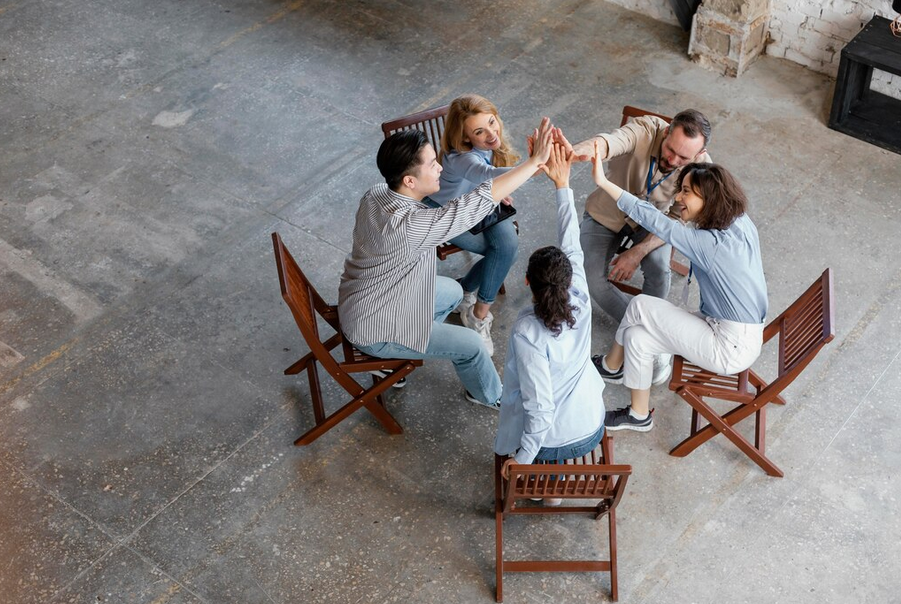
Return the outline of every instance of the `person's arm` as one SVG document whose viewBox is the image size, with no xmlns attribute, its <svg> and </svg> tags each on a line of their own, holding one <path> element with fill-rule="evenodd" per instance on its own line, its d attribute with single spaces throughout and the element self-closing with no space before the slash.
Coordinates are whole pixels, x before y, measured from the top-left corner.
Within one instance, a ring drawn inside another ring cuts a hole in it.
<svg viewBox="0 0 901 604">
<path fill-rule="evenodd" d="M 509 196 L 524 183 L 548 160 L 553 142 L 554 129 L 548 117 L 543 118 L 539 127 L 532 135 L 533 142 L 529 157 L 522 163 L 496 178 L 492 182 L 491 196 L 498 202 Z"/>
<path fill-rule="evenodd" d="M 641 242 L 633 244 L 629 249 L 618 255 L 612 260 L 608 274 L 610 279 L 616 281 L 626 281 L 631 279 L 644 257 L 656 249 L 664 245 L 664 241 L 652 233 L 648 233 L 647 235 Z"/>
<path fill-rule="evenodd" d="M 669 243 L 675 247 L 693 262 L 706 270 L 708 264 L 709 234 L 704 231 L 692 228 L 668 217 L 650 203 L 641 200 L 607 179 L 601 161 L 599 151 L 596 151 L 593 161 L 593 176 L 595 183 L 611 197 L 617 200 L 618 207 L 632 219 L 662 241 Z"/>
<path fill-rule="evenodd" d="M 409 240 L 414 249 L 421 250 L 436 246 L 453 238 L 471 228 L 491 212 L 498 203 L 527 181 L 529 177 L 547 161 L 552 144 L 553 127 L 546 116 L 533 134 L 535 141 L 534 148 L 527 160 L 493 180 L 488 180 L 471 192 L 448 202 L 442 207 L 434 209 L 418 209 L 407 216 Z"/>
<path fill-rule="evenodd" d="M 634 152 L 640 140 L 646 140 L 654 136 L 652 129 L 653 124 L 642 118 L 638 118 L 607 134 L 600 134 L 572 146 L 572 150 L 579 157 L 579 161 L 587 161 L 592 158 L 595 152 L 595 143 L 600 148 L 602 162 L 616 157 Z"/>
<path fill-rule="evenodd" d="M 458 176 L 467 181 L 475 183 L 480 183 L 497 177 L 511 170 L 511 167 L 496 167 L 486 163 L 482 156 L 474 152 L 469 152 L 465 153 L 460 153 L 447 156 L 445 160 L 444 171 Z"/>
<path fill-rule="evenodd" d="M 514 333 L 511 343 L 516 353 L 518 375 L 520 379 L 520 389 L 525 415 L 524 428 L 520 448 L 514 457 L 516 463 L 528 464 L 533 462 L 552 426 L 555 408 L 549 363 L 545 352 L 521 333 Z"/>
<path fill-rule="evenodd" d="M 584 268 L 584 255 L 580 242 L 580 229 L 574 206 L 573 192 L 569 186 L 569 180 L 571 173 L 571 165 L 575 158 L 573 151 L 567 152 L 562 144 L 556 143 L 548 161 L 543 169 L 555 186 L 556 192 L 558 235 L 558 239 L 560 247 L 570 260 L 573 271 L 573 285 L 582 290 L 587 292 L 587 284 Z"/>
</svg>

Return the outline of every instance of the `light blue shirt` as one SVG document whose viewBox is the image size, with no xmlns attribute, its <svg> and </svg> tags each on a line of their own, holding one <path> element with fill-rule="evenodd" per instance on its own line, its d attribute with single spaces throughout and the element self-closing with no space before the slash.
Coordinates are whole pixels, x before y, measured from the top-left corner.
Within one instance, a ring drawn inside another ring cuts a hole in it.
<svg viewBox="0 0 901 604">
<path fill-rule="evenodd" d="M 604 383 L 590 359 L 591 335 L 591 303 L 583 264 L 584 258 L 579 239 L 579 227 L 574 206 L 572 189 L 557 189 L 557 210 L 560 247 L 572 263 L 573 275 L 569 291 L 575 322 L 571 329 L 564 322 L 560 335 L 555 337 L 535 314 L 533 305 L 523 309 L 512 327 L 505 366 L 499 425 L 495 446 L 496 454 L 505 455 L 515 452 L 516 463 L 530 464 L 542 447 L 554 448 L 571 444 L 594 435 L 603 424 L 605 412 L 602 396 Z"/>
<path fill-rule="evenodd" d="M 442 162 L 443 171 L 440 176 L 440 191 L 429 196 L 433 201 L 442 206 L 449 201 L 472 191 L 483 182 L 498 177 L 513 168 L 507 167 L 492 167 L 493 151 L 474 150 L 460 153 L 454 152 L 444 155 Z"/>
<path fill-rule="evenodd" d="M 722 230 L 693 228 L 668 218 L 653 206 L 624 191 L 617 201 L 618 207 L 637 223 L 677 249 L 691 261 L 692 273 L 697 280 L 700 291 L 700 312 L 706 316 L 747 324 L 760 324 L 764 321 L 768 308 L 767 289 L 763 270 L 757 229 L 747 214 L 740 215 L 728 228 Z"/>
</svg>

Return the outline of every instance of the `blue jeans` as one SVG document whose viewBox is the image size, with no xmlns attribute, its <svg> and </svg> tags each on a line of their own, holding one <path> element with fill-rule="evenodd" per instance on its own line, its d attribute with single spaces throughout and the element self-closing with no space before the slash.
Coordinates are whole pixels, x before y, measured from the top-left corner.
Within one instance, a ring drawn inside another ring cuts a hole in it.
<svg viewBox="0 0 901 604">
<path fill-rule="evenodd" d="M 603 437 L 605 427 L 601 425 L 597 432 L 581 441 L 560 447 L 552 448 L 541 448 L 535 458 L 536 462 L 540 461 L 560 463 L 565 460 L 578 458 L 588 454 L 596 448 Z"/>
<path fill-rule="evenodd" d="M 512 219 L 508 219 L 494 225 L 475 235 L 467 231 L 454 238 L 449 242 L 467 251 L 483 256 L 460 281 L 465 292 L 478 292 L 477 299 L 487 304 L 492 304 L 517 256 L 519 239 Z M 441 207 L 440 205 L 426 197 L 423 202 L 432 207 Z"/>
<path fill-rule="evenodd" d="M 607 280 L 610 263 L 619 247 L 627 235 L 625 232 L 616 233 L 597 222 L 586 212 L 583 216 L 580 228 L 580 241 L 585 257 L 585 266 L 590 295 L 597 305 L 617 322 L 621 322 L 632 297 L 619 290 Z M 639 263 L 644 279 L 642 293 L 666 300 L 670 289 L 671 281 L 670 259 L 672 251 L 672 245 L 664 244 L 650 253 Z M 640 229 L 632 238 L 636 242 L 641 241 L 648 232 Z"/>
<path fill-rule="evenodd" d="M 377 343 L 366 346 L 356 346 L 364 353 L 381 358 L 424 359 L 434 358 L 451 360 L 460 379 L 467 391 L 479 400 L 489 404 L 499 400 L 502 390 L 501 380 L 479 334 L 473 330 L 461 326 L 444 324 L 445 320 L 450 313 L 461 302 L 463 293 L 461 286 L 455 280 L 437 275 L 435 293 L 435 309 L 431 335 L 425 352 L 419 352 L 402 345 L 392 342 Z"/>
</svg>

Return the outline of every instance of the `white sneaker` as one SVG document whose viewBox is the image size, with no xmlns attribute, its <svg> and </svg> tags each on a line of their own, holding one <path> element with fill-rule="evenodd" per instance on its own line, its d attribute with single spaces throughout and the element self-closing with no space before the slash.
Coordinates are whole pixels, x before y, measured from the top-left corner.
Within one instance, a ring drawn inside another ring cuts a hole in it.
<svg viewBox="0 0 901 604">
<path fill-rule="evenodd" d="M 662 354 L 656 356 L 654 363 L 654 368 L 652 382 L 655 386 L 664 383 L 670 379 L 672 372 L 672 367 L 673 355 L 667 354 Z"/>
<path fill-rule="evenodd" d="M 464 326 L 477 332 L 481 337 L 487 349 L 489 356 L 493 356 L 494 351 L 494 347 L 490 332 L 491 326 L 493 322 L 493 316 L 490 310 L 484 319 L 479 319 L 474 316 L 473 311 L 474 306 L 470 306 L 465 312 L 461 313 L 461 321 Z"/>
<path fill-rule="evenodd" d="M 465 292 L 461 301 L 458 305 L 451 313 L 457 313 L 462 314 L 466 313 L 469 309 L 473 307 L 477 300 L 476 292 Z"/>
</svg>

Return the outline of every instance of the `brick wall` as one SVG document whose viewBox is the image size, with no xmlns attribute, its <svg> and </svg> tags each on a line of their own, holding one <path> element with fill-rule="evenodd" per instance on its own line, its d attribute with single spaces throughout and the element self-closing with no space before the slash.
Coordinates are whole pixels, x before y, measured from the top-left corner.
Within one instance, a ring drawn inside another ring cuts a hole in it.
<svg viewBox="0 0 901 604">
<path fill-rule="evenodd" d="M 772 14 L 770 22 L 770 34 L 772 42 L 767 49 L 767 54 L 778 57 L 782 57 L 820 72 L 835 76 L 838 69 L 841 49 L 849 42 L 875 14 L 891 19 L 895 17 L 889 0 L 772 0 Z M 901 78 L 882 72 L 874 72 L 872 88 L 901 99 Z"/>
<path fill-rule="evenodd" d="M 840 52 L 844 45 L 858 33 L 875 13 L 891 19 L 897 16 L 892 12 L 890 0 L 771 0 L 772 11 L 769 29 L 772 42 L 767 48 L 766 54 L 790 60 L 820 72 L 836 76 L 840 57 Z M 607 0 L 613 3 L 674 25 L 679 24 L 667 0 Z M 872 88 L 901 99 L 901 78 L 877 71 L 873 78 Z"/>
</svg>

